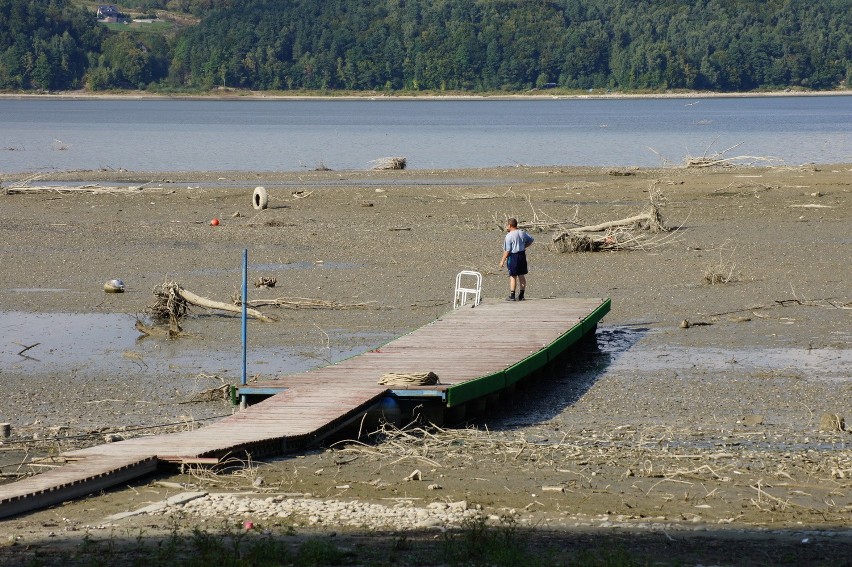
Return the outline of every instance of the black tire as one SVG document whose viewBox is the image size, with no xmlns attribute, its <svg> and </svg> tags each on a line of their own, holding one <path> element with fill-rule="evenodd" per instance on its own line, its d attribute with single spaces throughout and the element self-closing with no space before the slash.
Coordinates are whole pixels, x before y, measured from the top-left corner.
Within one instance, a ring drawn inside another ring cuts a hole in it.
<svg viewBox="0 0 852 567">
<path fill-rule="evenodd" d="M 259 210 L 266 209 L 268 206 L 268 193 L 264 187 L 256 187 L 254 191 L 253 198 L 253 205 L 254 209 Z"/>
</svg>

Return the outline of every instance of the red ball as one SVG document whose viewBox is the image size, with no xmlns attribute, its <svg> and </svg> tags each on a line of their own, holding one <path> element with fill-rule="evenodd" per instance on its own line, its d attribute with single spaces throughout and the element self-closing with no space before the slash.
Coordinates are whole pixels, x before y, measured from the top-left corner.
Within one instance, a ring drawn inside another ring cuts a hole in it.
<svg viewBox="0 0 852 567">
<path fill-rule="evenodd" d="M 218 226 L 220 223 L 218 219 L 217 218 L 213 218 L 210 222 L 210 225 L 213 226 Z"/>
</svg>

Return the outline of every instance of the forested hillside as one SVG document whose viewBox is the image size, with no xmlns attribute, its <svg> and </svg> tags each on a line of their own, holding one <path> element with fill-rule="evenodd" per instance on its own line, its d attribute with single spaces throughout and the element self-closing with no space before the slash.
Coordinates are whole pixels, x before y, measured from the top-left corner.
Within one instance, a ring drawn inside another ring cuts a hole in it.
<svg viewBox="0 0 852 567">
<path fill-rule="evenodd" d="M 569 88 L 656 89 L 676 88 L 730 91 L 797 85 L 820 89 L 831 88 L 848 79 L 852 57 L 852 2 L 848 0 L 766 0 L 697 0 L 375 0 L 355 3 L 348 0 L 293 0 L 284 4 L 270 0 L 253 2 L 210 13 L 199 26 L 188 31 L 177 44 L 172 62 L 172 78 L 182 83 L 208 87 L 216 84 L 259 89 L 412 89 L 517 90 L 552 84 Z"/>
<path fill-rule="evenodd" d="M 641 90 L 688 89 L 739 91 L 793 87 L 829 89 L 852 84 L 852 0 L 567 0 L 232 0 L 138 1 L 137 9 L 149 11 L 177 6 L 202 18 L 199 23 L 170 37 L 96 31 L 62 0 L 47 2 L 0 0 L 0 88 L 72 88 L 79 84 L 82 66 L 89 88 L 97 89 L 115 87 L 208 89 L 222 86 L 258 90 L 337 90 L 522 91 L 534 88 Z M 15 67 L 16 61 L 43 62 L 46 57 L 56 75 L 49 80 L 31 64 Z M 22 6 L 40 6 L 48 16 L 25 19 L 15 16 Z M 71 60 L 54 43 L 62 44 L 63 33 L 74 39 Z M 80 50 L 88 51 L 88 58 L 80 59 Z M 71 29 L 65 33 L 58 21 Z"/>
<path fill-rule="evenodd" d="M 88 55 L 99 50 L 107 31 L 98 25 L 93 14 L 82 9 L 76 8 L 63 1 L 52 2 L 19 0 L 0 0 L 0 89 L 37 89 L 42 90 L 75 88 L 79 87 L 89 66 Z"/>
</svg>

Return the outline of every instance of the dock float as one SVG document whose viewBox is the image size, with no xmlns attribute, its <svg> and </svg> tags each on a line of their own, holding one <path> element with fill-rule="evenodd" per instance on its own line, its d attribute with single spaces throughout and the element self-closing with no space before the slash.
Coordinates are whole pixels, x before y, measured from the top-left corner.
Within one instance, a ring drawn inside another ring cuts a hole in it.
<svg viewBox="0 0 852 567">
<path fill-rule="evenodd" d="M 512 390 L 516 383 L 537 371 L 593 330 L 610 309 L 610 299 L 529 299 L 523 302 L 484 302 L 474 307 L 467 305 L 447 313 L 431 323 L 370 351 L 325 367 L 241 387 L 237 393 L 255 404 L 198 430 L 136 438 L 62 453 L 66 465 L 0 487 L 0 518 L 23 513 L 119 485 L 155 471 L 160 464 L 214 464 L 229 456 L 250 454 L 254 458 L 287 453 L 314 445 L 371 413 L 403 403 L 423 405 L 461 417 L 467 407 L 482 408 L 486 400 Z M 378 381 L 388 373 L 427 373 L 437 374 L 438 384 L 425 385 L 383 386 Z"/>
</svg>

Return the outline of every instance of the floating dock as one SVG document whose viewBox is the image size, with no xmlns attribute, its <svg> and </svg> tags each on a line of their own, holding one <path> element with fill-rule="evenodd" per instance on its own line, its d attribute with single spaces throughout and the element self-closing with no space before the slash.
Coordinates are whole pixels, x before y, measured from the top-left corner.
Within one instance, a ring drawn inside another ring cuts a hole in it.
<svg viewBox="0 0 852 567">
<path fill-rule="evenodd" d="M 397 411 L 399 404 L 417 404 L 432 409 L 437 422 L 444 411 L 458 419 L 468 409 L 482 409 L 486 401 L 512 389 L 518 381 L 536 372 L 588 333 L 593 333 L 598 323 L 610 309 L 610 299 L 529 299 L 523 302 L 484 302 L 472 308 L 469 304 L 446 314 L 431 323 L 375 349 L 322 368 L 240 387 L 237 394 L 255 403 L 236 413 L 198 430 L 137 438 L 63 453 L 64 466 L 0 487 L 0 517 L 6 517 L 59 503 L 114 486 L 155 471 L 160 463 L 193 464 L 215 464 L 224 457 L 250 453 L 254 458 L 280 454 L 310 446 L 373 413 Z M 429 372 L 438 375 L 439 384 L 389 387 L 378 384 L 387 373 L 420 374 Z"/>
</svg>

